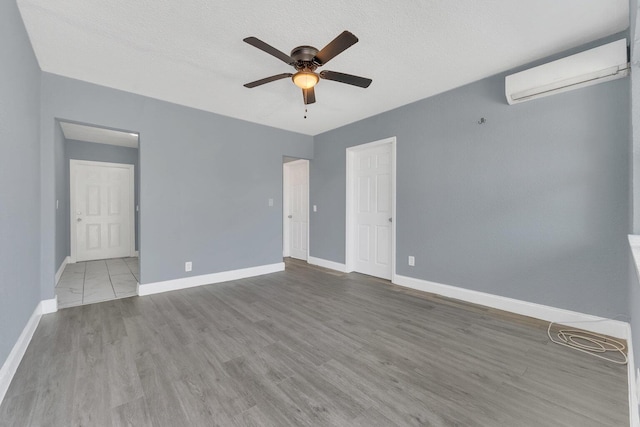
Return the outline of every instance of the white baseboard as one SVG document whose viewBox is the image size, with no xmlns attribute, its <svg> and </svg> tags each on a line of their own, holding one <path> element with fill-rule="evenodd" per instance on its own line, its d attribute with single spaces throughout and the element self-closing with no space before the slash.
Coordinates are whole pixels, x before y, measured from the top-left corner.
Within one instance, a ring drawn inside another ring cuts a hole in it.
<svg viewBox="0 0 640 427">
<path fill-rule="evenodd" d="M 394 283 L 398 285 L 444 296 L 506 311 L 543 320 L 551 322 L 556 322 L 567 325 L 572 325 L 590 331 L 615 337 L 629 340 L 629 323 L 600 317 L 525 301 L 485 293 L 404 276 L 396 275 Z"/>
<path fill-rule="evenodd" d="M 55 285 L 57 285 L 60 279 L 67 264 L 70 263 L 70 257 L 68 256 L 63 259 L 63 260 L 60 266 L 55 275 Z"/>
<path fill-rule="evenodd" d="M 43 314 L 45 314 L 57 311 L 57 300 L 55 299 L 40 301 L 32 314 L 15 344 L 4 363 L 0 369 L 0 404 L 1 404 L 24 355 Z M 55 310 L 51 309 L 55 306 Z"/>
<path fill-rule="evenodd" d="M 310 264 L 315 265 L 326 268 L 342 272 L 346 272 L 346 265 L 344 264 L 319 258 L 308 256 L 307 262 Z"/>
<path fill-rule="evenodd" d="M 43 300 L 39 303 L 40 309 L 41 314 L 48 314 L 57 312 L 58 310 L 57 296 L 53 296 L 55 297 L 53 299 Z"/>
<path fill-rule="evenodd" d="M 627 365 L 628 381 L 628 391 L 629 409 L 630 427 L 640 427 L 640 416 L 638 403 L 638 394 L 637 383 L 638 379 L 635 370 L 635 365 L 632 339 L 631 326 L 627 325 L 628 329 L 628 333 L 627 344 L 628 348 L 627 352 L 627 356 L 629 360 Z"/>
<path fill-rule="evenodd" d="M 138 285 L 138 295 L 141 296 L 188 288 L 193 287 L 252 277 L 282 271 L 284 271 L 284 262 L 241 269 L 210 274 L 165 281 Z"/>
</svg>

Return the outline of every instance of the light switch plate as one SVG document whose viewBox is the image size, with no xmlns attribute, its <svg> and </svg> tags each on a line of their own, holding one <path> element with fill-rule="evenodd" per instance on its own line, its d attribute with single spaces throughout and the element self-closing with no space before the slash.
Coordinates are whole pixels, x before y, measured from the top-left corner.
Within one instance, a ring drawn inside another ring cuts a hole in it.
<svg viewBox="0 0 640 427">
<path fill-rule="evenodd" d="M 185 262 L 185 272 L 189 272 L 192 271 L 192 262 Z"/>
<path fill-rule="evenodd" d="M 273 207 L 274 205 L 274 199 L 270 198 L 268 200 L 268 205 L 269 207 Z"/>
<path fill-rule="evenodd" d="M 317 205 L 313 205 L 313 212 L 317 212 Z"/>
<path fill-rule="evenodd" d="M 415 266 L 415 257 L 413 256 L 409 256 L 408 259 L 408 265 L 411 266 Z"/>
</svg>

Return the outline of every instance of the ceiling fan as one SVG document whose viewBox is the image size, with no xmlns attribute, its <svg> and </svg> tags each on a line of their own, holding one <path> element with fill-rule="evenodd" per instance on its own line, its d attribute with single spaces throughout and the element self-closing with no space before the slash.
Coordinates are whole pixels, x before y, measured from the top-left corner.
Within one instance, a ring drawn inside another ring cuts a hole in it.
<svg viewBox="0 0 640 427">
<path fill-rule="evenodd" d="M 358 38 L 348 31 L 344 31 L 322 49 L 318 51 L 315 47 L 306 45 L 295 47 L 289 56 L 255 37 L 247 37 L 243 41 L 281 60 L 296 69 L 296 73 L 282 73 L 245 84 L 246 88 L 253 88 L 267 83 L 286 78 L 291 77 L 295 85 L 302 89 L 304 104 L 311 104 L 316 101 L 314 87 L 321 79 L 330 80 L 360 87 L 366 88 L 372 83 L 371 79 L 333 71 L 323 70 L 317 74 L 316 69 L 324 65 L 333 58 L 351 46 L 358 42 Z"/>
</svg>

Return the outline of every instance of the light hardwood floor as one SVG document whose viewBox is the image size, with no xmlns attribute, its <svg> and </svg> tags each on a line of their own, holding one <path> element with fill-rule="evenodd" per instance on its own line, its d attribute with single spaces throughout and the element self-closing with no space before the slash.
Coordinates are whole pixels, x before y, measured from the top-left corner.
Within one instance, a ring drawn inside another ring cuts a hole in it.
<svg viewBox="0 0 640 427">
<path fill-rule="evenodd" d="M 459 302 L 404 290 L 384 281 L 357 274 L 340 274 L 288 260 L 286 272 L 145 297 L 136 297 L 65 309 L 43 317 L 0 409 L 0 426 L 304 426 L 308 425 L 331 426 L 628 426 L 626 369 L 548 342 L 544 324 Z"/>
</svg>

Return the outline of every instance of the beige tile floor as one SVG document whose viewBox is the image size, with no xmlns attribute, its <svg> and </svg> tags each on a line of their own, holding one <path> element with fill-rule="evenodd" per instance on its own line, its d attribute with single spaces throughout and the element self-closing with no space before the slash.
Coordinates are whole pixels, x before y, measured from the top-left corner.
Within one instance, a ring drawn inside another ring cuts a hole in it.
<svg viewBox="0 0 640 427">
<path fill-rule="evenodd" d="M 59 308 L 71 307 L 127 297 L 136 295 L 139 278 L 139 263 L 138 258 L 123 258 L 81 262 L 67 265 L 56 287 L 56 292 Z"/>
</svg>

